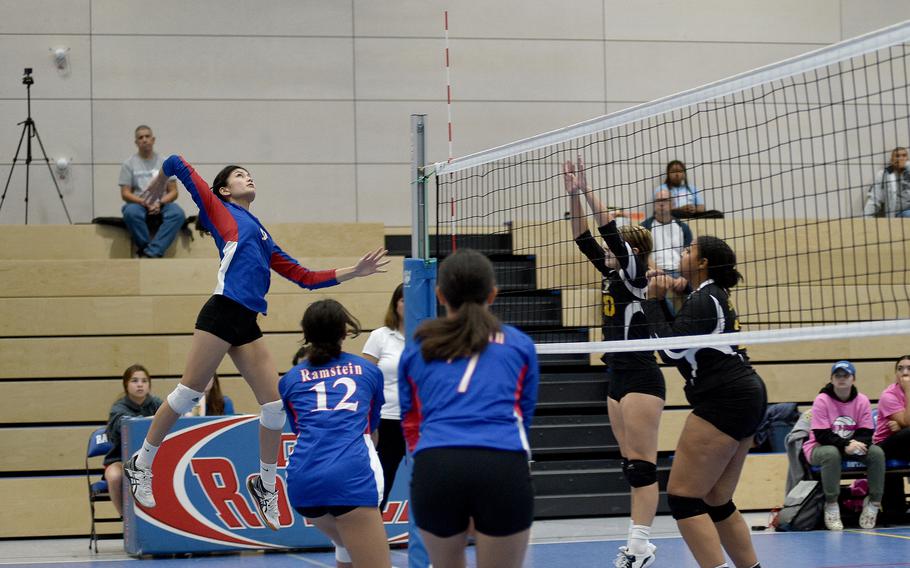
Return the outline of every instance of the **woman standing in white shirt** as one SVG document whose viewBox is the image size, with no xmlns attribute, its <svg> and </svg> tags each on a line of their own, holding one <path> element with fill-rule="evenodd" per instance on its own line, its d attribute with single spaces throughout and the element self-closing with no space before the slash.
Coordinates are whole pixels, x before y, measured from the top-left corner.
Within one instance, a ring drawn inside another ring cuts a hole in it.
<svg viewBox="0 0 910 568">
<path fill-rule="evenodd" d="M 379 443 L 377 449 L 385 479 L 383 499 L 379 510 L 384 510 L 390 492 L 393 486 L 396 472 L 401 461 L 405 454 L 405 444 L 402 432 L 398 390 L 398 369 L 399 359 L 405 346 L 404 329 L 404 308 L 403 285 L 399 284 L 393 292 L 385 317 L 385 325 L 371 332 L 362 352 L 364 358 L 378 365 L 384 377 L 384 387 L 385 403 L 382 407 L 379 431 Z"/>
</svg>

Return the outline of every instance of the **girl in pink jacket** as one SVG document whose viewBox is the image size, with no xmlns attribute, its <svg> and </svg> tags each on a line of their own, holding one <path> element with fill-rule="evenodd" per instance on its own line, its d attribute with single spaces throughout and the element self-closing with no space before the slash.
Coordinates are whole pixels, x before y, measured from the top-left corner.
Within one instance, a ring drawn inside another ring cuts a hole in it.
<svg viewBox="0 0 910 568">
<path fill-rule="evenodd" d="M 871 405 L 867 396 L 858 392 L 854 385 L 855 379 L 855 367 L 848 361 L 838 361 L 832 367 L 829 383 L 823 388 L 813 402 L 810 437 L 803 447 L 804 454 L 810 464 L 820 466 L 823 490 L 825 495 L 824 523 L 828 530 L 837 531 L 843 530 L 837 498 L 839 494 L 842 463 L 844 459 L 863 461 L 867 466 L 869 490 L 859 521 L 861 527 L 867 529 L 874 528 L 880 507 L 884 485 L 885 459 L 883 450 L 872 443 L 874 425 L 871 412 Z"/>
</svg>

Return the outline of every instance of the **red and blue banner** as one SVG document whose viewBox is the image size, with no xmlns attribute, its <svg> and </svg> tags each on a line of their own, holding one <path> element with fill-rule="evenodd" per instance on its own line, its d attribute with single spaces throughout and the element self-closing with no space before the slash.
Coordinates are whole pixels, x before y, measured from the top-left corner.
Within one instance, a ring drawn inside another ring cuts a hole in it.
<svg viewBox="0 0 910 568">
<path fill-rule="evenodd" d="M 283 434 L 278 464 L 279 518 L 281 529 L 275 532 L 263 525 L 246 490 L 246 480 L 259 472 L 258 447 L 258 416 L 181 417 L 157 453 L 153 468 L 153 490 L 156 500 L 156 508 L 146 509 L 135 503 L 129 494 L 129 484 L 124 482 L 124 539 L 126 551 L 133 555 L 215 552 L 236 550 L 323 547 L 331 546 L 330 541 L 291 507 L 287 495 L 284 473 L 296 439 L 288 426 Z M 402 462 L 383 517 L 390 543 L 405 543 L 408 536 L 407 465 Z M 122 439 L 124 456 L 131 455 L 139 449 L 151 423 L 150 417 L 124 421 Z"/>
</svg>

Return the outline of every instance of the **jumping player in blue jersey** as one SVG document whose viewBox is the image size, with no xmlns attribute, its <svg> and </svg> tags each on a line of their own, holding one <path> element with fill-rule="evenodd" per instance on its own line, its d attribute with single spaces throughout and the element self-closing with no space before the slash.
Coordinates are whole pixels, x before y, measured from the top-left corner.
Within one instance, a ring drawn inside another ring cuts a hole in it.
<svg viewBox="0 0 910 568">
<path fill-rule="evenodd" d="M 447 316 L 422 323 L 415 334 L 415 342 L 406 347 L 399 364 L 399 391 L 404 435 L 414 460 L 411 494 L 412 513 L 424 539 L 432 565 L 438 568 L 464 567 L 467 532 L 470 519 L 474 519 L 478 568 L 519 568 L 523 563 L 533 518 L 533 492 L 530 478 L 528 432 L 536 404 L 539 375 L 536 351 L 530 338 L 511 326 L 504 325 L 488 310 L 497 293 L 491 261 L 473 250 L 460 250 L 440 263 L 436 296 L 446 309 Z"/>
<path fill-rule="evenodd" d="M 685 394 L 693 409 L 687 419 L 679 438 L 667 488 L 669 508 L 687 545 L 701 568 L 726 568 L 724 549 L 738 568 L 760 568 L 747 525 L 732 500 L 747 454 L 753 443 L 753 436 L 765 414 L 767 395 L 764 383 L 751 366 L 745 350 L 734 344 L 710 347 L 695 347 L 661 351 L 664 361 L 675 365 L 685 379 Z M 663 299 L 673 280 L 667 275 L 658 276 L 649 282 L 648 300 L 642 304 L 654 335 L 664 337 L 733 333 L 741 329 L 729 292 L 741 279 L 734 252 L 722 239 L 702 235 L 682 253 L 679 270 L 694 290 L 672 318 Z"/>
<path fill-rule="evenodd" d="M 301 266 L 278 246 L 249 208 L 256 195 L 256 187 L 247 169 L 233 165 L 224 167 L 216 177 L 211 188 L 182 157 L 175 155 L 168 158 L 147 189 L 148 199 L 156 200 L 165 189 L 169 176 L 176 176 L 190 193 L 199 208 L 201 221 L 214 237 L 221 259 L 215 290 L 198 315 L 190 351 L 180 383 L 158 410 L 141 449 L 124 466 L 124 473 L 130 481 L 132 494 L 139 504 L 147 508 L 155 507 L 152 483 L 152 463 L 159 447 L 179 416 L 191 409 L 203 395 L 203 390 L 227 353 L 253 391 L 261 407 L 259 437 L 260 451 L 260 475 L 249 478 L 248 487 L 258 510 L 268 528 L 278 530 L 276 467 L 281 434 L 286 418 L 277 390 L 278 373 L 256 321 L 258 313 L 266 313 L 267 306 L 265 296 L 269 288 L 272 269 L 304 288 L 312 289 L 335 285 L 343 281 L 384 271 L 386 251 L 381 248 L 362 257 L 355 266 L 333 270 L 313 271 Z"/>
<path fill-rule="evenodd" d="M 618 568 L 646 568 L 655 562 L 655 546 L 649 542 L 650 531 L 657 509 L 659 496 L 656 465 L 659 423 L 665 400 L 665 382 L 652 351 L 605 354 L 603 360 L 606 365 L 609 385 L 607 402 L 611 428 L 618 443 L 623 462 L 623 472 L 631 487 L 631 522 L 626 545 L 620 547 L 613 564 Z M 650 334 L 648 323 L 641 306 L 647 295 L 648 258 L 654 246 L 650 232 L 641 226 L 625 226 L 618 228 L 612 212 L 608 211 L 586 182 L 584 164 L 579 155 L 577 163 L 566 161 L 563 167 L 565 189 L 570 198 L 570 215 L 574 238 L 579 249 L 602 275 L 603 333 L 605 341 L 619 341 L 648 338 Z M 594 216 L 607 249 L 598 244 L 588 228 L 582 198 L 586 201 Z"/>
<path fill-rule="evenodd" d="M 342 352 L 341 345 L 346 336 L 360 334 L 360 323 L 337 301 L 329 299 L 316 302 L 307 308 L 302 321 L 306 358 L 280 379 L 278 389 L 297 439 L 287 470 L 287 483 L 290 502 L 300 514 L 308 518 L 335 543 L 338 567 L 388 568 L 390 564 L 389 550 L 379 507 L 383 497 L 383 478 L 382 467 L 375 449 L 378 438 L 381 408 L 384 402 L 383 376 L 379 368 L 362 357 Z"/>
</svg>

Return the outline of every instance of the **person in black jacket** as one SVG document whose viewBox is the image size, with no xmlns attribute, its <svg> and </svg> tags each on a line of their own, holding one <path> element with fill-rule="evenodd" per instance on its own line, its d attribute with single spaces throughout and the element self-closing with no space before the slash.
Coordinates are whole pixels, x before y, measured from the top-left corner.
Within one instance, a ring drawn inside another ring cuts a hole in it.
<svg viewBox="0 0 910 568">
<path fill-rule="evenodd" d="M 727 567 L 722 546 L 738 568 L 753 568 L 759 566 L 748 527 L 731 500 L 755 432 L 763 418 L 767 401 L 766 386 L 750 365 L 745 350 L 733 344 L 713 347 L 695 347 L 661 351 L 664 360 L 675 365 L 686 380 L 685 393 L 693 409 L 680 435 L 668 484 L 668 504 L 686 543 L 701 567 L 708 568 Z M 668 337 L 729 333 L 739 331 L 740 325 L 728 291 L 742 278 L 735 268 L 736 255 L 724 241 L 715 237 L 701 236 L 683 252 L 679 270 L 694 290 L 684 302 L 675 318 L 670 318 L 663 300 L 671 282 L 668 276 L 657 276 L 649 282 L 647 301 L 641 304 L 655 336 Z"/>
<path fill-rule="evenodd" d="M 112 445 L 111 449 L 103 460 L 104 468 L 104 477 L 108 484 L 111 500 L 118 514 L 122 514 L 122 497 L 121 486 L 123 474 L 121 450 L 121 423 L 124 418 L 153 416 L 163 401 L 151 394 L 151 378 L 146 368 L 138 363 L 130 366 L 124 371 L 122 381 L 124 396 L 116 401 L 111 408 L 107 424 L 107 436 Z"/>
</svg>

